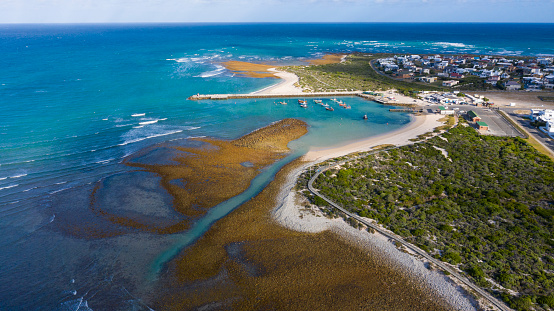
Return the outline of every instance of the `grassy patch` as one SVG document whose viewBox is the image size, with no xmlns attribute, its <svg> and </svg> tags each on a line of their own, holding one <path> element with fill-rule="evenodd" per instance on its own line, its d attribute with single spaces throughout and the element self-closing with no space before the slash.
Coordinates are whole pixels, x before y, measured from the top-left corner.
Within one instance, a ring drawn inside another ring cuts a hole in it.
<svg viewBox="0 0 554 311">
<path fill-rule="evenodd" d="M 319 92 L 324 91 L 377 90 L 395 89 L 406 94 L 416 91 L 428 90 L 432 91 L 445 90 L 444 88 L 432 86 L 415 82 L 411 82 L 396 80 L 378 73 L 371 67 L 370 62 L 377 58 L 377 55 L 369 56 L 359 53 L 348 55 L 346 62 L 314 66 L 297 66 L 281 67 L 285 70 L 294 73 L 300 77 L 299 83 L 302 87 L 311 91 Z"/>
</svg>

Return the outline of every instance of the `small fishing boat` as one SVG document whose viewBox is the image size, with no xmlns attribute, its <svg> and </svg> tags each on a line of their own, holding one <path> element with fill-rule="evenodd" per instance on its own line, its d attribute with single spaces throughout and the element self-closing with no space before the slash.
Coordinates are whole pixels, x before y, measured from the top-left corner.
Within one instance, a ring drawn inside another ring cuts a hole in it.
<svg viewBox="0 0 554 311">
<path fill-rule="evenodd" d="M 343 102 L 344 101 L 340 100 L 336 102 L 339 104 L 343 104 Z"/>
<path fill-rule="evenodd" d="M 327 107 L 326 110 L 330 111 L 334 111 L 335 110 L 331 107 Z"/>
<path fill-rule="evenodd" d="M 287 105 L 287 102 L 283 101 L 282 101 L 278 103 L 282 105 Z"/>
<path fill-rule="evenodd" d="M 351 106 L 345 105 L 347 106 L 344 106 L 345 109 L 351 109 Z"/>
<path fill-rule="evenodd" d="M 305 108 L 309 107 L 306 105 L 308 104 L 301 104 L 300 107 Z"/>
<path fill-rule="evenodd" d="M 307 104 L 306 100 L 300 100 L 299 98 L 298 103 L 301 104 Z"/>
<path fill-rule="evenodd" d="M 346 107 L 346 104 L 342 103 L 340 103 L 339 106 L 344 107 Z"/>
<path fill-rule="evenodd" d="M 322 102 L 322 100 L 316 99 L 315 98 L 314 103 L 321 104 Z"/>
<path fill-rule="evenodd" d="M 366 113 L 363 117 L 364 120 L 367 120 L 368 118 Z"/>
<path fill-rule="evenodd" d="M 322 104 L 323 107 L 329 107 L 329 105 L 327 104 Z"/>
</svg>

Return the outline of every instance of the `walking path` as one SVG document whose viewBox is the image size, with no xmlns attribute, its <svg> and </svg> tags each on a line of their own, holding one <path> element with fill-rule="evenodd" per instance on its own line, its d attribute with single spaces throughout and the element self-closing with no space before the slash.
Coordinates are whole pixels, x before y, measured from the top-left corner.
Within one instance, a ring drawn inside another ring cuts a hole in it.
<svg viewBox="0 0 554 311">
<path fill-rule="evenodd" d="M 451 274 L 451 276 L 457 279 L 487 300 L 491 304 L 501 311 L 507 311 L 511 309 L 484 290 L 477 286 L 450 267 L 442 262 L 436 259 L 420 249 L 409 243 L 399 236 L 383 229 L 375 224 L 368 221 L 356 215 L 349 212 L 323 195 L 319 193 L 319 191 L 313 187 L 313 183 L 319 175 L 329 169 L 330 165 L 325 168 L 317 170 L 308 183 L 308 190 L 325 201 L 348 216 L 353 218 L 383 235 L 388 238 L 400 243 L 410 250 L 426 259 Z M 350 161 L 356 160 L 362 157 L 368 156 L 369 154 L 364 155 L 341 161 L 333 164 L 333 166 L 342 165 Z M 399 148 L 399 146 L 390 148 L 382 150 L 376 151 L 370 154 Z"/>
</svg>

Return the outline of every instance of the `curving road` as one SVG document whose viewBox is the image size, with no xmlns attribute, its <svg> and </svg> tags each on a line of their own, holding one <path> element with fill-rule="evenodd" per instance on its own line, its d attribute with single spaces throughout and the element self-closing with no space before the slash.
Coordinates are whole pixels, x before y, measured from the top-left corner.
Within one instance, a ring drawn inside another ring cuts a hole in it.
<svg viewBox="0 0 554 311">
<path fill-rule="evenodd" d="M 401 237 L 385 230 L 378 226 L 363 219 L 357 215 L 349 212 L 323 195 L 319 193 L 319 191 L 313 187 L 313 183 L 319 175 L 332 167 L 330 165 L 323 169 L 318 169 L 308 182 L 308 188 L 310 192 L 324 200 L 338 210 L 380 233 L 388 238 L 400 243 L 412 251 L 425 258 L 429 261 L 446 271 L 447 271 L 454 277 L 466 285 L 487 300 L 491 304 L 501 311 L 507 311 L 512 310 L 502 302 L 498 300 L 487 292 L 474 284 L 466 278 L 447 265 L 431 256 L 424 251 L 407 242 Z M 350 161 L 382 151 L 392 150 L 399 147 L 392 147 L 349 159 L 334 163 L 333 166 L 342 165 Z"/>
</svg>

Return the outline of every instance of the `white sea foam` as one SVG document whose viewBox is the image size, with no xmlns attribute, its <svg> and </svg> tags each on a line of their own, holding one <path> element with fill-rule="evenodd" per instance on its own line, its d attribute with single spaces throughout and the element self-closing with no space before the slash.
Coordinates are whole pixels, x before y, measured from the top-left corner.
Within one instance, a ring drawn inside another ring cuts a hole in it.
<svg viewBox="0 0 554 311">
<path fill-rule="evenodd" d="M 134 143 L 148 139 L 162 136 L 166 136 L 169 135 L 183 132 L 183 130 L 175 130 L 177 131 L 172 131 L 164 133 L 157 134 L 139 138 L 132 139 L 124 142 L 120 144 L 117 145 L 121 146 L 124 146 L 129 144 Z"/>
<path fill-rule="evenodd" d="M 145 116 L 145 113 L 134 113 L 136 114 L 132 114 L 131 117 L 138 117 Z"/>
<path fill-rule="evenodd" d="M 105 164 L 111 161 L 115 160 L 115 158 L 112 158 L 108 159 L 95 162 L 97 164 Z"/>
<path fill-rule="evenodd" d="M 16 175 L 8 177 L 11 179 L 13 179 L 23 177 L 28 175 L 26 174 L 19 174 L 21 175 Z"/>
<path fill-rule="evenodd" d="M 0 188 L 0 190 L 8 189 L 13 188 L 19 186 L 18 184 L 14 184 L 16 185 L 11 185 L 3 187 Z"/>
<path fill-rule="evenodd" d="M 160 120 L 157 119 L 155 120 L 140 122 L 139 121 L 139 125 L 147 125 L 156 123 Z"/>
<path fill-rule="evenodd" d="M 200 77 L 205 78 L 216 76 L 221 74 L 225 72 L 226 68 L 220 65 L 215 65 L 217 69 L 211 71 L 205 72 L 196 77 Z"/>
<path fill-rule="evenodd" d="M 0 177 L 0 181 L 3 180 L 7 179 L 9 177 L 2 177 L 1 179 Z"/>
<path fill-rule="evenodd" d="M 145 127 L 142 125 L 139 126 L 134 126 L 133 129 L 137 129 Z"/>
<path fill-rule="evenodd" d="M 53 194 L 61 192 L 72 188 L 70 187 L 66 188 L 65 188 L 58 190 L 53 191 L 48 194 Z"/>
<path fill-rule="evenodd" d="M 431 44 L 439 46 L 446 48 L 447 47 L 468 48 L 474 48 L 474 46 L 472 45 L 467 45 L 463 43 L 444 42 L 435 42 Z"/>
<path fill-rule="evenodd" d="M 118 124 L 120 125 L 115 125 L 115 127 L 119 128 L 120 127 L 124 127 L 134 125 L 132 124 Z M 99 133 L 94 133 L 97 134 Z"/>
</svg>

